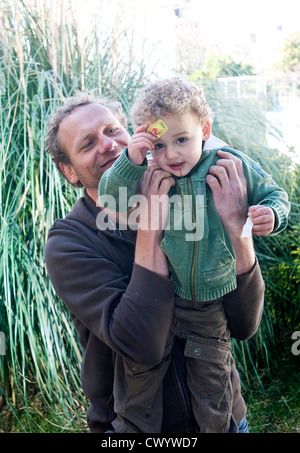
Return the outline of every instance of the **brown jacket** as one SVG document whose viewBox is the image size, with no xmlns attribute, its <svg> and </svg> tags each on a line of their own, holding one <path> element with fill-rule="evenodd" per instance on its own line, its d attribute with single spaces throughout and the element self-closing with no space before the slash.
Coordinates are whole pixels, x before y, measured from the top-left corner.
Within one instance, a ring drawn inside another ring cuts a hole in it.
<svg viewBox="0 0 300 453">
<path fill-rule="evenodd" d="M 132 231 L 109 230 L 97 231 L 96 218 L 99 210 L 86 193 L 84 197 L 80 198 L 66 218 L 57 220 L 50 229 L 45 254 L 47 269 L 52 283 L 58 295 L 69 309 L 82 349 L 81 379 L 84 392 L 90 403 L 87 419 L 91 432 L 103 432 L 112 428 L 111 422 L 114 418 L 112 390 L 113 386 L 113 360 L 116 352 L 134 362 L 147 365 L 154 365 L 160 362 L 173 316 L 174 304 L 174 290 L 172 280 L 150 271 L 134 263 L 134 257 L 136 233 Z M 238 288 L 224 298 L 224 306 L 232 336 L 243 340 L 253 335 L 258 328 L 263 308 L 264 286 L 259 267 L 258 262 L 249 274 L 238 277 Z M 164 399 L 163 432 L 193 432 L 194 426 L 184 368 L 184 348 L 180 340 L 176 340 L 173 351 L 171 364 L 164 383 Z M 241 394 L 239 377 L 234 367 L 232 381 L 234 393 L 234 403 L 233 414 L 238 423 L 245 416 L 246 408 Z"/>
</svg>

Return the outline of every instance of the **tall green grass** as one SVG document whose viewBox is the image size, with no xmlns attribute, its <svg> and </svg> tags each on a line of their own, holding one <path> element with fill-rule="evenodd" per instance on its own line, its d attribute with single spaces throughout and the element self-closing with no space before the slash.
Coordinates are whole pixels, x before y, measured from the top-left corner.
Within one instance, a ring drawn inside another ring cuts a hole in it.
<svg viewBox="0 0 300 453">
<path fill-rule="evenodd" d="M 253 375 L 259 380 L 258 370 L 262 368 L 267 371 L 281 366 L 282 357 L 286 364 L 293 360 L 291 353 L 291 334 L 300 329 L 300 309 L 299 305 L 300 295 L 299 287 L 300 279 L 300 184 L 299 171 L 300 167 L 293 151 L 286 146 L 286 153 L 282 154 L 276 149 L 270 147 L 267 140 L 267 135 L 272 135 L 283 142 L 281 131 L 273 124 L 265 119 L 265 98 L 259 102 L 255 99 L 239 99 L 224 96 L 222 88 L 217 82 L 206 82 L 205 87 L 209 102 L 215 113 L 213 128 L 213 133 L 227 142 L 231 147 L 239 149 L 249 155 L 262 166 L 265 171 L 271 174 L 276 182 L 287 191 L 291 205 L 288 228 L 277 236 L 261 237 L 254 236 L 255 249 L 262 271 L 266 286 L 265 309 L 260 327 L 253 339 L 243 343 L 233 341 L 233 349 L 238 362 L 240 371 L 247 382 Z"/>
<path fill-rule="evenodd" d="M 137 64 L 129 50 L 115 56 L 113 65 L 111 54 L 113 43 L 110 34 L 101 35 L 101 17 L 96 18 L 88 36 L 80 45 L 78 25 L 72 15 L 72 1 L 62 1 L 69 14 L 55 23 L 47 2 L 39 2 L 39 9 L 24 1 L 17 2 L 1 0 L 0 57 L 1 90 L 0 101 L 0 131 L 1 137 L 0 160 L 0 223 L 0 248 L 1 252 L 0 271 L 0 331 L 6 334 L 6 356 L 0 356 L 0 395 L 15 412 L 17 407 L 38 411 L 41 406 L 68 420 L 81 417 L 86 403 L 83 396 L 80 383 L 80 350 L 70 317 L 62 302 L 57 298 L 47 277 L 44 260 L 44 247 L 48 231 L 55 219 L 66 214 L 80 194 L 60 178 L 44 148 L 48 118 L 64 98 L 79 90 L 93 89 L 98 92 L 119 98 L 127 110 L 135 89 L 143 82 L 144 68 L 143 63 Z M 27 430 L 22 421 L 20 430 Z M 63 429 L 70 429 L 67 422 Z"/>
<path fill-rule="evenodd" d="M 113 34 L 101 32 L 101 11 L 90 26 L 88 35 L 83 38 L 72 10 L 72 0 L 60 1 L 69 14 L 56 16 L 45 0 L 39 2 L 0 0 L 0 183 L 1 187 L 0 198 L 0 331 L 6 335 L 6 356 L 0 355 L 0 407 L 2 397 L 13 414 L 21 431 L 32 430 L 30 423 L 33 411 L 44 417 L 49 413 L 55 430 L 84 429 L 85 400 L 80 385 L 80 350 L 70 317 L 63 303 L 57 298 L 47 277 L 44 260 L 44 247 L 48 231 L 55 219 L 66 214 L 80 194 L 60 178 L 44 148 L 48 118 L 64 98 L 81 89 L 92 89 L 120 100 L 127 114 L 136 91 L 146 79 L 144 62 L 135 62 L 132 48 L 128 46 L 117 53 Z M 259 379 L 257 366 L 260 361 L 268 368 L 275 358 L 271 352 L 278 347 L 278 329 L 292 329 L 294 319 L 299 313 L 296 300 L 298 296 L 294 277 L 299 278 L 299 237 L 295 229 L 299 221 L 299 180 L 289 158 L 280 156 L 276 150 L 270 150 L 264 140 L 267 124 L 260 110 L 253 106 L 224 99 L 215 87 L 208 87 L 208 99 L 217 113 L 214 124 L 214 134 L 230 141 L 231 145 L 250 153 L 288 190 L 293 204 L 290 228 L 278 238 L 259 239 L 256 245 L 268 288 L 266 314 L 260 330 L 251 342 L 234 344 L 234 352 L 245 380 L 255 375 Z M 273 298 L 284 315 L 278 318 Z M 124 35 L 123 42 L 130 42 L 129 37 Z M 18 414 L 21 407 L 26 419 Z M 279 278 L 285 280 L 285 286 L 280 282 Z"/>
</svg>

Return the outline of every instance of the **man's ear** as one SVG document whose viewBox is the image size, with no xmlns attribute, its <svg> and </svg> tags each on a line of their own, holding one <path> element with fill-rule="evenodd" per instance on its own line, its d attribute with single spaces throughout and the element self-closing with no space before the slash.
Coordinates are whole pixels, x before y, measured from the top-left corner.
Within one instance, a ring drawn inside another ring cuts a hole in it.
<svg viewBox="0 0 300 453">
<path fill-rule="evenodd" d="M 65 176 L 72 184 L 76 184 L 79 180 L 71 164 L 66 164 L 61 162 L 60 161 L 59 166 L 61 170 Z"/>
<path fill-rule="evenodd" d="M 206 120 L 202 127 L 203 140 L 205 140 L 205 141 L 209 139 L 211 132 L 211 124 L 209 120 Z"/>
</svg>

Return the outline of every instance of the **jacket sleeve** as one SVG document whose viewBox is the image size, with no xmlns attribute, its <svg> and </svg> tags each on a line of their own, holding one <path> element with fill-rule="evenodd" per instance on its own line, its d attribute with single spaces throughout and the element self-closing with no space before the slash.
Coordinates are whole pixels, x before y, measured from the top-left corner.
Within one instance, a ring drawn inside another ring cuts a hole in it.
<svg viewBox="0 0 300 453">
<path fill-rule="evenodd" d="M 147 159 L 145 159 L 142 165 L 138 166 L 131 163 L 127 156 L 127 149 L 126 147 L 121 155 L 117 160 L 102 176 L 99 184 L 98 191 L 99 198 L 102 205 L 114 211 L 121 212 L 126 212 L 135 204 L 136 200 L 131 202 L 129 199 L 137 193 L 137 183 L 142 177 L 147 168 Z M 112 204 L 109 206 L 105 206 L 105 202 Z"/>
<path fill-rule="evenodd" d="M 272 235 L 277 234 L 284 230 L 287 226 L 288 222 L 288 217 L 290 210 L 290 205 L 287 193 L 284 189 L 278 186 L 270 175 L 264 172 L 258 164 L 251 164 L 248 182 L 249 203 L 253 205 L 258 204 L 267 205 L 273 209 L 275 216 L 275 226 Z"/>
<path fill-rule="evenodd" d="M 290 205 L 287 193 L 283 188 L 279 187 L 270 174 L 264 171 L 260 165 L 248 156 L 241 152 L 236 152 L 236 150 L 228 149 L 230 153 L 232 152 L 243 161 L 245 174 L 248 184 L 248 196 L 249 206 L 258 204 L 267 205 L 273 209 L 275 216 L 275 224 L 274 229 L 271 235 L 278 234 L 286 228 L 288 224 L 288 218 L 290 210 Z"/>
<path fill-rule="evenodd" d="M 224 296 L 224 309 L 228 320 L 228 324 L 232 337 L 241 340 L 247 340 L 255 334 L 259 326 L 263 312 L 265 287 L 258 261 L 256 260 L 255 265 L 251 271 L 245 274 L 237 276 L 237 288 Z"/>
<path fill-rule="evenodd" d="M 64 302 L 77 322 L 81 323 L 88 330 L 115 351 L 127 359 L 142 365 L 155 365 L 161 361 L 174 312 L 174 295 L 173 282 L 168 278 L 133 263 L 132 273 L 124 271 L 123 261 L 129 259 L 131 269 L 134 250 L 124 249 L 121 253 L 119 248 L 126 247 L 121 240 L 119 247 L 112 247 L 111 242 L 101 241 L 95 231 L 94 236 L 88 235 L 81 229 L 79 222 L 58 220 L 49 232 L 45 253 L 46 265 L 50 279 L 58 295 Z"/>
</svg>

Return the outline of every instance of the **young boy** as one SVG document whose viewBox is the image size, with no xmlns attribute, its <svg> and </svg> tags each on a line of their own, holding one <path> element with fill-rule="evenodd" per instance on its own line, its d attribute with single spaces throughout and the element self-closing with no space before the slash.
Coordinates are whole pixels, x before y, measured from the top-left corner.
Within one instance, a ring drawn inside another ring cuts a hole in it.
<svg viewBox="0 0 300 453">
<path fill-rule="evenodd" d="M 241 152 L 230 148 L 222 141 L 211 135 L 212 113 L 200 88 L 179 78 L 171 78 L 150 83 L 138 96 L 131 111 L 132 118 L 137 128 L 122 155 L 102 177 L 99 186 L 99 196 L 110 195 L 116 200 L 117 210 L 122 209 L 119 196 L 119 188 L 125 187 L 127 199 L 136 193 L 137 184 L 147 167 L 146 155 L 149 149 L 156 164 L 161 168 L 171 173 L 176 180 L 176 184 L 170 190 L 170 215 L 161 246 L 168 259 L 170 271 L 173 275 L 176 296 L 174 320 L 163 360 L 155 369 L 129 364 L 123 358 L 124 382 L 123 395 L 115 394 L 115 409 L 118 417 L 114 425 L 117 432 L 159 432 L 161 421 L 158 401 L 161 397 L 161 383 L 168 366 L 174 335 L 184 339 L 187 373 L 194 415 L 200 432 L 237 432 L 237 427 L 232 415 L 231 363 L 230 334 L 224 312 L 222 297 L 236 287 L 235 261 L 234 252 L 229 237 L 216 212 L 207 178 L 209 168 L 215 165 L 222 152 L 229 152 L 241 159 L 248 185 L 249 214 L 252 220 L 254 235 L 265 235 L 278 233 L 286 227 L 289 210 L 289 204 L 286 192 L 277 186 L 269 174 L 265 173 L 258 164 Z M 136 412 L 135 393 L 136 388 L 143 389 L 142 397 L 150 403 L 148 412 Z M 148 383 L 141 387 L 142 382 Z"/>
</svg>

